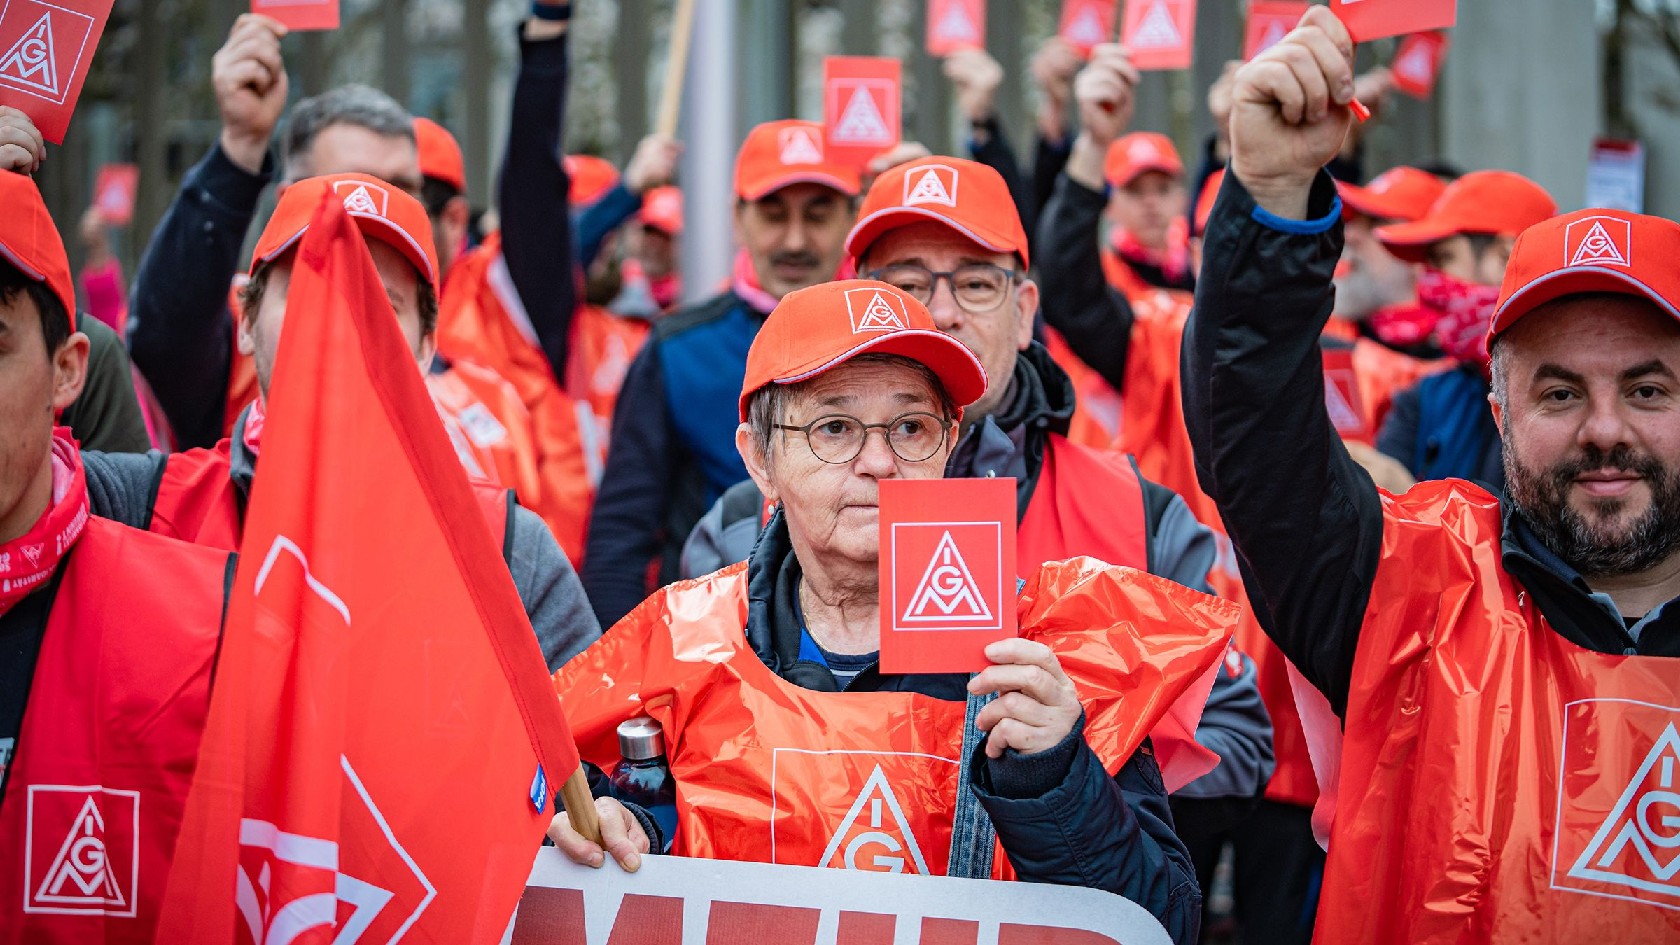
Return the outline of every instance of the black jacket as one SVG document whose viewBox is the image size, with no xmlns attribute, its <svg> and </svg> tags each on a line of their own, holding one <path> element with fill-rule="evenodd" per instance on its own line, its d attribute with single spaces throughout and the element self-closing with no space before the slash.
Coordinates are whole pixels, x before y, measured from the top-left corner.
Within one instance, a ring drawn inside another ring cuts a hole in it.
<svg viewBox="0 0 1680 945">
<path fill-rule="evenodd" d="M 1345 712 L 1355 651 L 1381 552 L 1383 520 L 1377 489 L 1336 437 L 1325 409 L 1319 335 L 1333 308 L 1332 273 L 1342 251 L 1339 201 L 1330 175 L 1321 173 L 1313 188 L 1307 221 L 1282 221 L 1259 208 L 1234 175 L 1227 175 L 1206 232 L 1203 275 L 1183 346 L 1184 406 L 1202 488 L 1215 500 L 1232 539 L 1258 620 L 1287 657 L 1326 695 L 1337 712 Z M 1577 646 L 1604 653 L 1680 656 L 1680 608 L 1669 602 L 1635 641 L 1618 615 L 1591 596 L 1588 584 L 1540 544 L 1507 503 L 1500 551 L 1503 567 L 1527 589 L 1552 628 Z"/>
<path fill-rule="evenodd" d="M 1021 881 L 1083 886 L 1120 894 L 1149 910 L 1182 945 L 1197 941 L 1202 898 L 1187 851 L 1176 835 L 1161 774 L 1147 742 L 1110 778 L 1082 735 L 1082 724 L 1057 746 L 1029 756 L 1010 751 L 996 761 L 985 759 L 983 745 L 972 760 L 973 780 L 969 786 L 987 812 Z M 779 512 L 770 522 L 749 560 L 747 637 L 756 654 L 773 671 L 791 683 L 819 691 L 840 691 L 833 675 L 824 665 L 799 659 L 802 620 L 796 601 L 801 572 Z M 966 701 L 966 674 L 885 675 L 872 665 L 853 679 L 845 692 L 913 692 L 948 701 Z"/>
</svg>

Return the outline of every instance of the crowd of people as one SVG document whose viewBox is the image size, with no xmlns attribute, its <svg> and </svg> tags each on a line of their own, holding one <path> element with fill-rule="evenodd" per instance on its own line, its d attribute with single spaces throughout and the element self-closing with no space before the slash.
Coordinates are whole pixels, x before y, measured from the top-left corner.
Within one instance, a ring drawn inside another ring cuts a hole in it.
<svg viewBox="0 0 1680 945">
<path fill-rule="evenodd" d="M 1201 941 L 1216 866 L 1230 863 L 1236 932 L 1245 943 L 1674 940 L 1680 933 L 1672 856 L 1680 816 L 1661 732 L 1614 707 L 1680 707 L 1680 509 L 1680 225 L 1607 208 L 1564 213 L 1540 185 L 1507 170 L 1366 166 L 1355 99 L 1381 113 L 1392 83 L 1383 69 L 1355 75 L 1350 36 L 1329 9 L 1316 6 L 1280 44 L 1225 71 L 1206 98 L 1217 131 L 1189 164 L 1167 136 L 1133 127 L 1139 73 L 1124 47 L 1046 41 L 1031 65 L 1040 100 L 1026 167 L 993 107 L 1004 69 L 981 49 L 954 52 L 943 65 L 970 131 L 964 156 L 905 145 L 863 167 L 828 158 L 821 124 L 788 118 L 749 130 L 729 181 L 676 180 L 681 143 L 653 133 L 624 167 L 564 150 L 570 2 L 540 0 L 523 24 L 492 232 L 468 204 L 463 154 L 448 131 L 368 86 L 343 86 L 291 104 L 278 22 L 241 15 L 211 65 L 222 133 L 185 177 L 126 288 L 95 214 L 77 227 L 89 260 L 78 279 L 32 178 L 46 147 L 27 115 L 0 112 L 0 694 L 0 942 L 149 941 L 196 756 L 284 327 L 291 274 L 302 236 L 322 201 L 340 200 L 361 231 L 396 320 L 512 577 L 589 771 L 601 828 L 598 842 L 557 812 L 551 842 L 583 864 L 663 853 L 1086 886 L 1138 902 L 1181 944 Z M 971 675 L 882 672 L 879 487 L 884 479 L 1011 478 L 1015 482 L 1020 636 L 987 647 L 988 669 Z M 140 795 L 133 909 L 48 909 L 24 839 L 41 785 L 96 785 Z M 703 302 L 683 303 L 683 191 L 731 186 L 738 257 L 728 281 Z M 618 725 L 646 714 L 661 725 L 677 792 L 674 832 L 612 787 Z M 899 832 L 842 842 L 870 792 L 889 798 Z M 1583 799 L 1627 790 L 1613 810 Z M 1584 762 L 1565 743 L 1592 733 Z"/>
</svg>

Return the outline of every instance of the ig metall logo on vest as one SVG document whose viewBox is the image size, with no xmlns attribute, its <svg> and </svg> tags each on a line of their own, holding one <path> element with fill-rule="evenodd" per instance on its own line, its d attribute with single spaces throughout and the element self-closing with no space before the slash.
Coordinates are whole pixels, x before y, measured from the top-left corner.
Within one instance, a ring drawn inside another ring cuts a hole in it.
<svg viewBox="0 0 1680 945">
<path fill-rule="evenodd" d="M 95 786 L 29 785 L 27 795 L 26 837 L 22 852 L 25 860 L 24 912 L 28 913 L 105 915 L 115 917 L 134 917 L 137 907 L 139 817 L 141 797 L 138 791 L 111 789 Z"/>
<path fill-rule="evenodd" d="M 1621 699 L 1594 699 L 1569 703 L 1565 708 L 1563 745 L 1558 784 L 1558 808 L 1551 879 L 1553 889 L 1680 909 L 1680 709 Z"/>
</svg>

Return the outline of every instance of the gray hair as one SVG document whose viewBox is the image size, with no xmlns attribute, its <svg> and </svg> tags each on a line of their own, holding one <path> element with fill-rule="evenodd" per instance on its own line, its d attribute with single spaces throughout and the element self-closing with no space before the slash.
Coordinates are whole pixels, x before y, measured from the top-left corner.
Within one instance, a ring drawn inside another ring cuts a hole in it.
<svg viewBox="0 0 1680 945">
<path fill-rule="evenodd" d="M 346 124 L 361 127 L 380 135 L 415 140 L 412 115 L 390 95 L 363 84 L 348 84 L 299 101 L 292 111 L 282 141 L 282 163 L 289 177 L 298 162 L 304 160 L 318 135 L 331 125 Z"/>
<path fill-rule="evenodd" d="M 770 384 L 753 393 L 748 400 L 747 421 L 756 447 L 768 465 L 770 461 L 772 440 L 776 425 L 783 422 L 788 407 L 808 390 L 813 380 L 790 384 Z M 928 384 L 938 398 L 937 413 L 948 422 L 955 417 L 956 407 L 944 385 L 933 371 L 922 363 L 901 355 L 866 353 L 850 359 L 847 364 L 885 364 L 907 367 Z"/>
</svg>

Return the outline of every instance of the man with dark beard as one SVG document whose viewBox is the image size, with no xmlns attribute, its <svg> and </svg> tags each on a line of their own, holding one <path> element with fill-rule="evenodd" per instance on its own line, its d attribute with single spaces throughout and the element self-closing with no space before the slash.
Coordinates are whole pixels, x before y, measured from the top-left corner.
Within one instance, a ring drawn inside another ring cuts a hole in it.
<svg viewBox="0 0 1680 945">
<path fill-rule="evenodd" d="M 1323 166 L 1337 151 L 1350 125 L 1352 41 L 1328 9 L 1314 6 L 1298 29 L 1238 73 L 1232 119 L 1233 161 L 1207 230 L 1203 273 L 1184 344 L 1184 405 L 1202 487 L 1219 505 L 1261 624 L 1334 712 L 1302 712 L 1308 733 L 1342 739 L 1316 940 L 1390 943 L 1675 941 L 1680 934 L 1674 878 L 1680 751 L 1680 468 L 1680 224 L 1604 208 L 1580 211 L 1532 225 L 1515 241 L 1491 319 L 1492 414 L 1502 440 L 1509 494 L 1502 498 L 1460 479 L 1422 483 L 1399 497 L 1380 493 L 1336 438 L 1325 408 L 1318 337 L 1333 308 L 1332 273 L 1342 249 L 1341 203 Z"/>
</svg>

